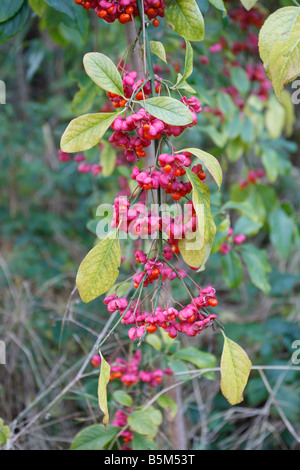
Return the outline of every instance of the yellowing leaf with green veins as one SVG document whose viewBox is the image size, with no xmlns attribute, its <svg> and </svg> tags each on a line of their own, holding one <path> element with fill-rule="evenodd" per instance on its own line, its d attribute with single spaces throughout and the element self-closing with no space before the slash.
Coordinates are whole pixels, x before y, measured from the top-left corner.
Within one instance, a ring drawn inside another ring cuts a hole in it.
<svg viewBox="0 0 300 470">
<path fill-rule="evenodd" d="M 176 33 L 188 40 L 193 41 L 200 41 L 204 39 L 205 32 L 204 21 L 202 14 L 195 0 L 166 0 L 165 17 L 168 22 L 173 28 Z"/>
<path fill-rule="evenodd" d="M 226 335 L 222 332 L 224 339 L 224 345 L 221 360 L 221 392 L 231 405 L 235 405 L 243 401 L 243 393 L 247 384 L 252 364 L 246 353 L 238 344 L 226 337 Z"/>
<path fill-rule="evenodd" d="M 268 70 L 271 51 L 275 43 L 279 40 L 285 41 L 284 40 L 288 39 L 294 27 L 299 20 L 300 11 L 299 7 L 293 6 L 278 9 L 268 17 L 261 29 L 259 35 L 259 53 L 266 69 Z"/>
<path fill-rule="evenodd" d="M 65 131 L 61 139 L 60 147 L 65 152 L 70 152 L 70 153 L 83 151 L 91 148 L 98 144 L 108 128 L 120 113 L 96 113 L 94 114 L 85 114 L 71 121 Z"/>
<path fill-rule="evenodd" d="M 258 1 L 259 0 L 241 0 L 241 2 L 245 9 L 249 11 Z"/>
<path fill-rule="evenodd" d="M 83 302 L 87 303 L 95 299 L 109 290 L 118 278 L 119 273 L 118 269 L 121 261 L 119 241 L 117 230 L 115 230 L 94 247 L 86 256 L 80 265 L 76 278 L 76 282 L 79 293 Z"/>
<path fill-rule="evenodd" d="M 167 59 L 165 50 L 164 46 L 161 42 L 157 41 L 150 41 L 150 48 L 151 52 L 157 56 L 164 62 L 167 64 Z"/>
<path fill-rule="evenodd" d="M 216 232 L 216 227 L 211 214 L 210 203 L 210 193 L 208 187 L 191 171 L 187 168 L 187 175 L 193 187 L 192 197 L 193 203 L 197 216 L 197 229 L 195 233 L 191 233 L 184 239 L 179 240 L 178 243 L 181 254 L 184 260 L 190 267 L 200 268 L 207 258 L 208 254 L 208 247 Z"/>
<path fill-rule="evenodd" d="M 220 165 L 218 161 L 215 157 L 208 153 L 200 149 L 194 148 L 188 148 L 183 150 L 182 149 L 179 153 L 185 152 L 189 152 L 199 158 L 201 162 L 203 162 L 209 172 L 212 176 L 219 187 L 219 189 L 222 183 L 222 170 Z"/>
<path fill-rule="evenodd" d="M 176 126 L 184 126 L 193 123 L 193 117 L 189 109 L 186 105 L 179 101 L 173 98 L 169 97 L 155 97 L 149 99 L 144 102 L 146 103 L 140 102 L 140 103 L 150 114 L 158 119 L 162 120 L 164 123 Z"/>
<path fill-rule="evenodd" d="M 203 235 L 198 229 L 195 233 L 195 238 L 190 240 L 185 238 L 178 240 L 178 246 L 182 257 L 186 264 L 187 264 L 191 267 L 195 268 L 199 268 L 205 260 L 206 254 L 206 246 L 204 243 Z"/>
<path fill-rule="evenodd" d="M 103 422 L 106 429 L 109 421 L 109 415 L 107 403 L 107 385 L 110 379 L 110 372 L 111 368 L 104 358 L 100 351 L 101 361 L 101 367 L 98 384 L 98 401 L 100 410 L 104 413 Z"/>
<path fill-rule="evenodd" d="M 284 86 L 291 82 L 300 75 L 300 22 L 297 31 L 293 32 L 286 41 L 282 42 L 278 40 L 273 47 L 269 59 L 269 74 L 276 96 L 280 101 L 280 96 Z"/>
<path fill-rule="evenodd" d="M 267 106 L 267 110 L 265 114 L 265 119 L 266 127 L 271 138 L 272 139 L 276 139 L 280 137 L 282 133 L 285 126 L 286 116 L 285 108 L 283 107 L 273 95 L 268 101 Z"/>
<path fill-rule="evenodd" d="M 122 79 L 120 74 L 117 68 L 110 58 L 109 58 L 103 54 L 96 52 L 85 54 L 83 61 L 84 67 L 87 74 L 98 86 L 107 91 L 119 95 L 123 96 L 124 94 Z"/>
<path fill-rule="evenodd" d="M 0 418 L 0 445 L 5 445 L 11 434 L 11 430 L 10 430 L 9 426 L 5 425 L 3 419 Z"/>
</svg>

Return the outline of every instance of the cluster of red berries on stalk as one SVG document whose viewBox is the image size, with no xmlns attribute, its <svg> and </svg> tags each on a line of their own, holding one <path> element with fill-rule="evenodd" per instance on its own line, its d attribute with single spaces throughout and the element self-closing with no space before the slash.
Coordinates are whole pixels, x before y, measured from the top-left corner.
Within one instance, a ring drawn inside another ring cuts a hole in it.
<svg viewBox="0 0 300 470">
<path fill-rule="evenodd" d="M 248 172 L 248 174 L 247 179 L 243 179 L 239 181 L 239 185 L 240 189 L 244 189 L 250 184 L 256 184 L 257 182 L 257 180 L 264 178 L 265 174 L 265 171 L 262 169 L 258 169 L 256 170 L 252 170 Z"/>
<path fill-rule="evenodd" d="M 109 0 L 111 1 L 103 0 L 74 0 L 76 4 L 81 5 L 87 10 L 94 9 L 98 17 L 109 23 L 113 23 L 117 19 L 122 25 L 132 21 L 133 18 L 139 16 L 139 12 L 137 2 L 136 0 Z M 153 20 L 153 24 L 156 28 L 160 23 L 157 17 L 164 17 L 164 12 L 165 4 L 164 0 L 144 0 L 144 11 L 149 20 Z"/>
</svg>

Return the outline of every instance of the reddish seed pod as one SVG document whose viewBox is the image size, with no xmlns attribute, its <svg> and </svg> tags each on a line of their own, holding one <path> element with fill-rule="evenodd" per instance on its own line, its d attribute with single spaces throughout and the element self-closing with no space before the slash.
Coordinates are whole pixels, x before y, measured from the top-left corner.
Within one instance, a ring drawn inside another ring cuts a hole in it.
<svg viewBox="0 0 300 470">
<path fill-rule="evenodd" d="M 147 332 L 150 333 L 155 333 L 157 330 L 157 325 L 154 324 L 152 325 L 147 326 Z"/>
</svg>

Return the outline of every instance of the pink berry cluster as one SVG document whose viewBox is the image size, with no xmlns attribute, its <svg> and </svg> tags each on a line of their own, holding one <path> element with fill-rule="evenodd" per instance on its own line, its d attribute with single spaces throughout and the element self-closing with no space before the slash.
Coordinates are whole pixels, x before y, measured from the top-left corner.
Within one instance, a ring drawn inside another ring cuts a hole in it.
<svg viewBox="0 0 300 470">
<path fill-rule="evenodd" d="M 92 173 L 96 176 L 100 173 L 102 172 L 102 166 L 98 164 L 92 164 L 85 161 L 86 160 L 84 155 L 80 154 L 76 154 L 73 159 L 78 165 L 77 170 L 78 168 L 78 172 L 83 173 Z M 72 155 L 68 153 L 64 152 L 60 149 L 59 149 L 58 153 L 60 161 L 65 163 L 71 161 L 72 159 Z"/>
<path fill-rule="evenodd" d="M 180 101 L 188 107 L 192 115 L 193 120 L 191 124 L 184 126 L 169 125 L 151 115 L 143 108 L 129 114 L 127 110 L 124 117 L 118 116 L 114 121 L 111 126 L 114 132 L 110 137 L 109 140 L 113 146 L 125 150 L 125 156 L 129 162 L 133 162 L 138 158 L 142 158 L 146 156 L 145 148 L 149 147 L 152 141 L 161 139 L 164 136 L 178 136 L 188 127 L 192 127 L 197 124 L 197 116 L 202 110 L 201 105 L 196 97 L 189 98 L 183 97 Z M 137 76 L 137 72 L 129 72 L 123 79 L 124 89 L 129 100 L 144 82 L 143 90 L 138 91 L 135 97 L 139 101 L 146 99 L 151 92 L 149 88 L 149 83 L 144 80 L 139 80 L 135 83 Z M 110 93 L 109 96 L 113 103 L 114 107 L 124 107 L 126 104 L 126 100 L 117 95 Z M 159 82 L 155 82 L 156 91 L 160 90 Z M 156 76 L 157 80 L 160 77 Z"/>
<path fill-rule="evenodd" d="M 197 216 L 192 202 L 188 201 L 185 206 L 185 213 L 173 217 L 169 214 L 160 216 L 154 211 L 148 211 L 146 203 L 142 201 L 132 206 L 126 197 L 120 196 L 115 199 L 113 207 L 113 219 L 111 223 L 112 228 L 118 227 L 119 230 L 132 235 L 132 238 L 138 237 L 143 238 L 156 238 L 159 231 L 163 232 L 167 237 L 167 245 L 164 249 L 163 255 L 166 260 L 171 260 L 174 253 L 180 253 L 178 246 L 179 239 L 188 238 L 193 238 L 193 234 L 197 228 Z M 146 262 L 146 255 L 142 256 L 136 257 L 138 262 Z"/>
<path fill-rule="evenodd" d="M 206 307 L 216 307 L 218 303 L 215 297 L 215 289 L 210 286 L 204 289 L 199 288 L 199 295 L 191 299 L 191 303 L 184 307 L 184 306 L 179 310 L 172 307 L 168 307 L 164 309 L 160 307 L 156 307 L 155 311 L 149 312 L 144 311 L 141 302 L 134 301 L 129 305 L 125 298 L 118 298 L 117 295 L 107 296 L 104 301 L 110 313 L 114 312 L 118 310 L 122 318 L 121 322 L 125 325 L 134 325 L 129 329 L 128 334 L 131 341 L 142 338 L 146 333 L 155 333 L 159 327 L 165 330 L 170 338 L 175 338 L 178 333 L 184 333 L 190 337 L 194 337 L 203 330 L 212 325 L 217 316 L 214 314 L 207 314 L 203 309 Z M 170 279 L 176 278 L 179 274 L 181 278 L 186 276 L 186 272 L 178 270 L 176 274 L 171 268 L 166 272 L 163 264 L 153 259 L 145 262 L 146 272 L 137 274 L 134 281 L 138 286 L 141 281 L 148 283 L 152 280 L 148 278 L 151 276 L 153 281 L 162 273 Z M 138 258 L 144 254 L 138 253 Z"/>
<path fill-rule="evenodd" d="M 236 245 L 240 245 L 244 243 L 247 237 L 243 234 L 239 234 L 233 235 L 233 229 L 230 227 L 228 231 L 227 240 L 227 242 L 223 242 L 219 250 L 223 255 L 224 255 L 228 254 L 231 250 L 232 249 L 232 245 L 228 243 L 232 243 Z"/>
<path fill-rule="evenodd" d="M 86 10 L 94 9 L 98 17 L 109 23 L 113 23 L 116 19 L 122 24 L 126 24 L 139 15 L 138 5 L 136 0 L 109 0 L 111 1 L 103 0 L 74 0 L 76 4 L 82 5 Z M 153 20 L 153 25 L 157 27 L 159 24 L 157 17 L 164 17 L 164 12 L 165 4 L 164 0 L 144 0 L 144 11 L 150 21 Z"/>
<path fill-rule="evenodd" d="M 128 418 L 133 409 L 129 407 L 125 409 L 125 412 L 121 410 L 117 410 L 113 422 L 112 420 L 112 425 L 121 428 L 127 426 Z M 132 450 L 132 448 L 126 444 L 130 443 L 133 439 L 133 431 L 129 428 L 125 429 L 120 435 L 120 438 L 121 436 L 124 443 L 124 444 L 121 449 L 122 450 Z"/>
<path fill-rule="evenodd" d="M 151 387 L 155 387 L 159 385 L 163 380 L 164 374 L 171 375 L 173 374 L 172 370 L 169 367 L 163 370 L 159 369 L 155 369 L 152 371 L 142 370 L 140 369 L 141 357 L 141 351 L 138 349 L 128 361 L 118 356 L 110 365 L 111 367 L 110 380 L 119 380 L 123 383 L 128 387 L 134 385 L 140 381 L 144 383 L 148 383 Z M 95 367 L 99 367 L 101 364 L 101 357 L 97 354 L 92 357 L 91 363 Z"/>
<path fill-rule="evenodd" d="M 244 189 L 250 184 L 256 184 L 258 179 L 259 180 L 265 177 L 265 171 L 262 169 L 258 169 L 256 170 L 252 170 L 248 172 L 248 174 L 247 179 L 243 179 L 239 181 L 239 183 L 240 189 Z"/>
</svg>

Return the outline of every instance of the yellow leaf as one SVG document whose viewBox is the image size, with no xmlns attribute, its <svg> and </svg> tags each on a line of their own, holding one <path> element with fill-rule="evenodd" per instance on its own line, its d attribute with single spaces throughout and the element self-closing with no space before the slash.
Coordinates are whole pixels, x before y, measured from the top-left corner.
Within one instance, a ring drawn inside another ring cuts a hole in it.
<svg viewBox="0 0 300 470">
<path fill-rule="evenodd" d="M 81 263 L 77 274 L 76 281 L 79 293 L 83 302 L 88 303 L 109 290 L 118 278 L 119 273 L 118 269 L 121 261 L 119 241 L 117 229 L 106 237 L 89 252 Z"/>
<path fill-rule="evenodd" d="M 109 415 L 107 403 L 107 384 L 109 383 L 110 375 L 110 366 L 106 361 L 100 351 L 101 361 L 101 367 L 98 384 L 98 401 L 100 410 L 104 413 L 103 422 L 106 430 L 107 426 L 107 425 L 109 421 Z"/>
<path fill-rule="evenodd" d="M 224 345 L 221 360 L 221 392 L 231 405 L 235 405 L 243 401 L 243 392 L 246 386 L 251 368 L 252 364 L 246 353 L 238 344 L 226 337 L 226 335 L 222 332 L 224 339 Z"/>
</svg>

